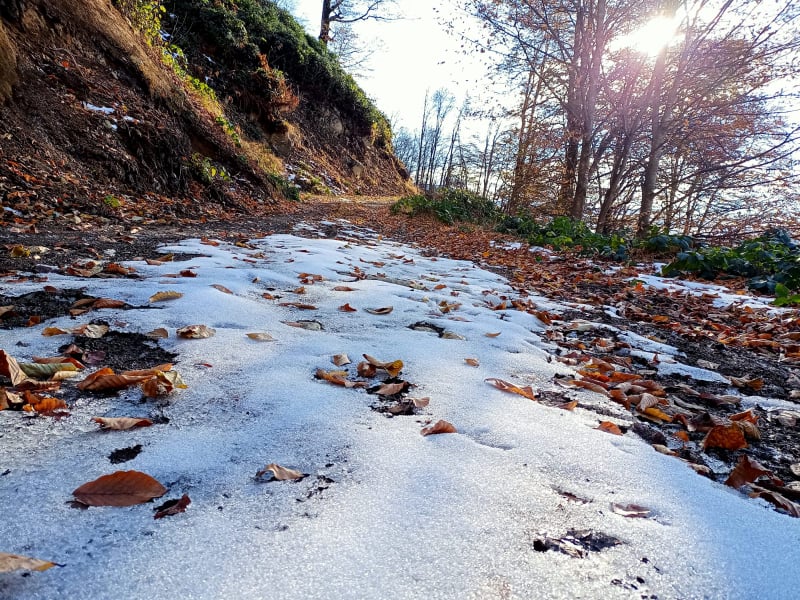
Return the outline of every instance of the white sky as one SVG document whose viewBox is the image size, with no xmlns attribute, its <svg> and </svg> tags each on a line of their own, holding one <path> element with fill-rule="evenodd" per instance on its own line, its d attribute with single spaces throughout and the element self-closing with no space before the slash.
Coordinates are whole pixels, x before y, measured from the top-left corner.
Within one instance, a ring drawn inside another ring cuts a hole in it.
<svg viewBox="0 0 800 600">
<path fill-rule="evenodd" d="M 367 93 L 387 116 L 398 116 L 401 124 L 411 129 L 419 128 L 426 89 L 433 91 L 442 87 L 449 89 L 458 99 L 458 106 L 467 93 L 474 97 L 480 93 L 486 85 L 481 79 L 485 70 L 477 56 L 464 56 L 460 49 L 461 41 L 445 32 L 438 18 L 442 14 L 456 14 L 455 0 L 446 0 L 439 2 L 399 2 L 400 6 L 411 5 L 403 11 L 406 17 L 400 20 L 385 22 L 368 21 L 354 24 L 355 31 L 366 41 L 374 39 L 382 43 L 371 62 L 373 71 L 359 81 Z M 313 35 L 318 35 L 321 4 L 320 0 L 295 0 L 295 13 Z"/>
<path fill-rule="evenodd" d="M 551 358 L 542 323 L 530 313 L 492 309 L 504 295 L 516 296 L 504 279 L 469 262 L 435 259 L 339 221 L 337 237 L 276 235 L 253 241 L 253 248 L 186 241 L 163 250 L 196 256 L 186 261 L 159 265 L 131 262 L 141 279 L 83 279 L 49 273 L 46 284 L 123 300 L 142 309 L 104 309 L 73 319 L 67 316 L 26 328 L 0 331 L 0 347 L 24 363 L 36 356 L 54 356 L 69 336 L 43 337 L 44 326 L 72 328 L 97 317 L 108 321 L 114 330 L 145 333 L 162 326 L 171 334 L 160 344 L 179 354 L 175 367 L 188 385 L 164 402 L 142 400 L 139 389 L 82 398 L 62 420 L 0 410 L 0 504 L 6 517 L 0 530 L 0 551 L 54 561 L 65 566 L 31 574 L 0 573 L 0 597 L 27 600 L 78 598 L 150 600 L 241 598 L 297 599 L 604 598 L 791 598 L 800 586 L 797 556 L 800 521 L 698 475 L 679 459 L 660 454 L 633 433 L 617 436 L 594 430 L 601 419 L 631 424 L 629 411 L 589 391 L 569 391 L 582 405 L 571 412 L 497 390 L 484 379 L 497 378 L 539 390 L 558 390 L 552 375 L 575 372 Z M 341 352 L 357 362 L 365 352 L 383 361 L 403 360 L 402 378 L 415 385 L 411 396 L 431 398 L 417 416 L 388 418 L 369 409 L 376 396 L 313 379 L 316 369 L 335 369 L 331 357 Z M 95 507 L 82 511 L 67 506 L 73 489 L 104 474 L 130 469 L 145 472 L 169 488 L 163 500 L 127 508 Z M 563 538 L 569 530 L 589 530 L 617 538 L 621 544 L 583 558 L 534 550 L 534 540 Z M 170 421 L 131 431 L 99 431 L 91 416 L 160 416 Z M 679 369 L 677 350 L 628 333 L 633 352 L 658 353 L 662 365 Z M 271 462 L 310 474 L 300 482 L 259 482 L 254 473 Z M 193 501 L 185 513 L 154 522 L 153 507 L 186 493 Z M 209 339 L 176 339 L 175 328 L 202 323 L 217 330 Z M 611 503 L 643 505 L 652 511 L 649 518 L 627 518 L 611 511 Z M 45 283 L 5 280 L 0 291 L 11 296 L 41 289 Z M 423 424 L 443 419 L 453 424 L 459 433 L 422 437 Z M 137 444 L 143 449 L 133 460 L 113 466 L 107 458 L 113 450 Z M 431 322 L 464 339 L 448 339 L 407 327 L 418 321 Z M 150 306 L 148 297 L 165 289 L 180 291 L 184 297 Z M 578 309 L 531 295 L 539 308 L 553 311 Z M 302 319 L 319 321 L 325 329 L 314 332 L 285 324 Z M 299 295 L 301 272 L 323 276 Z M 249 332 L 268 332 L 275 341 L 261 342 L 247 338 Z M 315 305 L 312 311 L 279 304 L 292 301 Z M 391 314 L 371 315 L 365 309 L 390 306 Z M 695 379 L 714 374 L 696 369 L 687 371 Z M 584 503 L 567 500 L 558 490 L 586 499 Z M 169 277 L 190 268 L 197 277 Z M 443 314 L 440 302 L 461 304 Z M 728 467 L 709 459 L 722 474 Z M 346 302 L 358 311 L 341 312 Z M 357 267 L 367 278 L 354 280 Z"/>
</svg>

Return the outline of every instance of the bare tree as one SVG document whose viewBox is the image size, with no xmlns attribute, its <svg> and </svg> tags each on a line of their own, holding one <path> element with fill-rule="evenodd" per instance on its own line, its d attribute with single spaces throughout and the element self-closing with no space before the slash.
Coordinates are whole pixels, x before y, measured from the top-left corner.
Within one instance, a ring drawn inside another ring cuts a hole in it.
<svg viewBox="0 0 800 600">
<path fill-rule="evenodd" d="M 393 10 L 394 0 L 323 0 L 322 4 L 319 39 L 322 43 L 327 45 L 332 40 L 331 29 L 333 24 L 350 24 L 361 21 L 372 20 L 385 21 L 397 18 Z"/>
</svg>

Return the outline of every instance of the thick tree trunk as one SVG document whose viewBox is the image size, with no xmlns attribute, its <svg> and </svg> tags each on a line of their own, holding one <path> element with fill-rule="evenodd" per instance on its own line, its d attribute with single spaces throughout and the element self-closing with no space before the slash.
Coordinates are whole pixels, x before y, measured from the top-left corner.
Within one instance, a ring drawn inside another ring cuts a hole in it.
<svg viewBox="0 0 800 600">
<path fill-rule="evenodd" d="M 320 26 L 319 40 L 325 45 L 330 41 L 331 13 L 332 11 L 331 0 L 323 0 L 322 5 L 321 21 Z"/>
</svg>

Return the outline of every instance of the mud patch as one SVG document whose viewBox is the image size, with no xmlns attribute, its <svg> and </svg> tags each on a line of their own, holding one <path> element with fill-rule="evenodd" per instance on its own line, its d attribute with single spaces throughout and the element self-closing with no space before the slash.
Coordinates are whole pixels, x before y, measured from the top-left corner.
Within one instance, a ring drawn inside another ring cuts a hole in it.
<svg viewBox="0 0 800 600">
<path fill-rule="evenodd" d="M 18 296 L 12 296 L 0 295 L 0 307 L 13 307 L 0 316 L 0 329 L 8 329 L 29 326 L 68 314 L 71 306 L 79 300 L 91 298 L 79 289 L 63 289 L 51 293 L 44 291 L 34 292 Z"/>
<path fill-rule="evenodd" d="M 113 464 L 118 464 L 130 461 L 140 454 L 142 450 L 142 446 L 137 444 L 137 445 L 112 451 L 109 456 L 109 461 Z"/>
<path fill-rule="evenodd" d="M 570 530 L 562 538 L 541 537 L 533 541 L 533 549 L 538 552 L 557 551 L 575 558 L 585 558 L 592 552 L 599 552 L 622 543 L 619 539 L 601 532 Z"/>
<path fill-rule="evenodd" d="M 73 344 L 79 348 L 83 354 L 104 352 L 105 356 L 99 366 L 109 367 L 117 371 L 147 369 L 165 363 L 173 362 L 178 355 L 167 351 L 160 347 L 157 342 L 141 334 L 115 331 L 111 331 L 101 338 L 91 338 L 80 336 L 75 336 Z M 70 345 L 68 344 L 59 348 L 60 353 L 65 351 Z"/>
</svg>

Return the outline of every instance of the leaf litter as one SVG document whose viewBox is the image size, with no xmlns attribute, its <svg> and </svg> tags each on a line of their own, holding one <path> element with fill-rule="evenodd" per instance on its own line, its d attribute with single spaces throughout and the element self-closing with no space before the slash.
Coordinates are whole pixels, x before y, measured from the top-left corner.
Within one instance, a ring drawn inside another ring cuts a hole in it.
<svg viewBox="0 0 800 600">
<path fill-rule="evenodd" d="M 515 453 L 522 453 L 526 458 L 526 465 L 546 464 L 539 459 L 534 449 L 541 450 L 543 443 L 547 448 L 551 438 L 558 439 L 560 444 L 567 444 L 570 448 L 580 440 L 592 440 L 593 444 L 591 450 L 585 449 L 581 459 L 592 465 L 592 472 L 601 480 L 605 482 L 602 486 L 593 488 L 592 496 L 598 501 L 605 500 L 612 503 L 614 496 L 609 496 L 607 491 L 609 487 L 608 482 L 614 482 L 613 486 L 617 489 L 617 495 L 622 490 L 628 490 L 624 493 L 624 497 L 634 497 L 634 490 L 649 490 L 641 494 L 640 502 L 649 507 L 658 510 L 658 514 L 668 514 L 673 527 L 670 536 L 673 540 L 676 535 L 686 544 L 692 545 L 693 533 L 682 524 L 681 517 L 686 513 L 690 513 L 689 508 L 684 509 L 683 504 L 687 504 L 695 509 L 706 504 L 704 498 L 713 498 L 718 505 L 721 500 L 723 505 L 718 507 L 721 515 L 735 515 L 738 505 L 733 500 L 744 505 L 749 501 L 733 497 L 729 499 L 716 493 L 709 482 L 705 482 L 693 474 L 685 475 L 674 468 L 666 467 L 667 479 L 676 477 L 693 492 L 688 496 L 683 496 L 679 501 L 670 497 L 669 486 L 661 482 L 652 472 L 647 479 L 635 469 L 635 463 L 625 454 L 615 450 L 619 444 L 635 454 L 642 451 L 639 447 L 640 443 L 630 433 L 619 438 L 619 442 L 611 440 L 616 436 L 607 436 L 610 441 L 598 440 L 580 433 L 578 426 L 586 428 L 587 425 L 596 425 L 597 421 L 596 417 L 592 419 L 587 413 L 595 409 L 600 410 L 602 406 L 597 399 L 589 399 L 585 394 L 582 387 L 576 385 L 574 389 L 569 389 L 566 393 L 573 394 L 576 400 L 561 403 L 566 404 L 580 400 L 579 408 L 572 412 L 556 411 L 556 404 L 544 403 L 508 403 L 502 408 L 514 417 L 511 421 L 498 420 L 496 415 L 490 411 L 486 411 L 486 406 L 481 399 L 486 396 L 485 385 L 481 386 L 482 377 L 473 378 L 468 381 L 455 381 L 449 380 L 449 369 L 443 365 L 463 365 L 464 361 L 461 351 L 450 357 L 445 355 L 443 364 L 441 350 L 437 351 L 433 345 L 438 343 L 438 336 L 431 336 L 427 342 L 422 342 L 423 348 L 416 348 L 402 342 L 404 336 L 399 330 L 407 325 L 403 324 L 397 325 L 396 340 L 388 336 L 386 324 L 394 325 L 397 311 L 391 314 L 385 315 L 386 319 L 380 322 L 370 326 L 379 327 L 379 334 L 374 337 L 364 338 L 363 347 L 353 346 L 351 341 L 345 342 L 346 338 L 340 337 L 340 322 L 335 318 L 331 312 L 322 312 L 322 310 L 334 310 L 337 305 L 333 300 L 326 309 L 320 301 L 320 319 L 330 320 L 331 326 L 327 335 L 335 336 L 337 340 L 336 349 L 346 347 L 352 352 L 365 353 L 369 356 L 383 354 L 387 349 L 394 355 L 402 355 L 405 363 L 400 368 L 410 370 L 414 375 L 414 383 L 425 395 L 430 394 L 431 399 L 425 409 L 433 418 L 425 420 L 432 423 L 439 421 L 437 413 L 453 414 L 455 422 L 460 422 L 465 416 L 470 415 L 466 420 L 470 423 L 474 423 L 477 415 L 485 424 L 478 425 L 470 424 L 463 427 L 462 435 L 452 437 L 457 440 L 458 452 L 450 457 L 451 452 L 456 452 L 456 448 L 450 448 L 451 444 L 445 446 L 435 445 L 434 449 L 439 453 L 443 453 L 449 457 L 443 464 L 460 473 L 459 461 L 453 460 L 457 457 L 465 463 L 465 468 L 469 465 L 475 466 L 474 456 L 475 448 L 485 448 L 485 446 L 474 444 L 472 440 L 484 439 L 476 435 L 477 427 L 487 427 L 491 430 L 495 430 L 495 435 L 502 435 L 503 430 L 512 430 L 520 432 L 513 436 L 515 444 L 520 448 Z M 501 321 L 509 317 L 512 323 L 519 322 L 527 312 L 528 308 L 526 302 L 518 303 L 524 310 L 515 306 L 515 300 L 512 296 L 513 292 L 505 291 L 509 296 L 504 309 L 498 309 L 486 308 L 493 312 L 492 321 L 478 318 L 476 324 L 480 329 L 478 335 L 474 336 L 482 339 L 479 346 L 476 341 L 470 341 L 469 335 L 462 335 L 466 344 L 476 344 L 469 347 L 473 355 L 482 355 L 482 362 L 492 365 L 491 369 L 498 380 L 508 384 L 509 381 L 518 381 L 520 372 L 524 372 L 525 367 L 536 370 L 535 378 L 537 390 L 537 395 L 549 390 L 538 390 L 548 386 L 547 382 L 548 378 L 541 375 L 547 373 L 549 377 L 553 377 L 567 369 L 582 366 L 586 361 L 582 359 L 588 354 L 596 351 L 599 356 L 616 358 L 614 351 L 623 349 L 613 337 L 604 338 L 599 335 L 584 341 L 580 338 L 591 335 L 590 330 L 578 331 L 573 341 L 566 334 L 563 341 L 572 346 L 559 353 L 558 358 L 577 361 L 571 367 L 557 359 L 548 364 L 536 357 L 536 352 L 530 350 L 525 354 L 510 352 L 505 355 L 507 367 L 497 367 L 505 363 L 496 361 L 492 358 L 487 357 L 487 344 L 498 344 L 493 339 L 484 337 L 482 331 L 498 331 L 498 315 L 507 315 Z M 612 362 L 615 367 L 614 371 L 602 371 L 602 369 L 591 369 L 585 374 L 572 373 L 571 381 L 585 381 L 605 390 L 610 394 L 612 390 L 621 389 L 616 387 L 627 383 L 631 385 L 618 394 L 620 400 L 628 405 L 628 414 L 627 419 L 639 419 L 649 415 L 650 419 L 645 419 L 650 427 L 664 427 L 666 432 L 683 432 L 683 421 L 677 417 L 683 414 L 688 424 L 694 415 L 679 412 L 680 405 L 673 398 L 674 393 L 670 390 L 669 386 L 661 386 L 665 392 L 661 395 L 662 391 L 658 386 L 647 382 L 653 379 L 648 376 L 641 377 L 637 380 L 633 379 L 629 382 L 619 382 L 603 381 L 603 377 L 613 377 L 614 372 L 629 372 L 631 365 L 616 364 Z M 584 556 L 588 553 L 602 551 L 608 546 L 604 545 L 611 542 L 604 534 L 599 533 L 603 526 L 602 518 L 596 517 L 597 531 L 592 532 L 576 529 L 570 529 L 566 535 L 541 538 L 545 548 L 555 549 L 568 548 L 567 554 L 571 556 Z M 724 590 L 730 590 L 735 581 L 736 590 L 755 590 L 757 585 L 760 590 L 765 585 L 780 586 L 784 584 L 774 582 L 766 583 L 754 569 L 748 569 L 747 564 L 732 557 L 733 563 L 737 568 L 735 573 L 727 568 L 718 579 L 715 574 L 705 582 L 705 590 L 716 590 L 720 592 Z M 494 473 L 483 469 L 473 469 L 476 475 L 479 471 L 482 477 L 486 477 L 497 484 L 494 489 L 506 494 L 505 487 L 510 486 L 514 491 L 513 498 L 527 497 L 528 501 L 533 503 L 538 507 L 538 511 L 547 518 L 554 518 L 557 513 L 551 513 L 551 508 L 541 500 L 535 491 L 531 489 L 529 485 L 522 485 L 525 478 L 511 477 L 499 478 L 500 473 L 510 470 L 530 468 L 525 466 L 497 463 L 497 467 L 504 465 Z M 764 486 L 775 485 L 769 476 L 759 477 L 759 483 L 751 483 L 749 494 L 774 504 L 786 512 L 792 514 L 792 501 L 789 497 L 788 485 L 786 496 Z M 186 348 L 185 352 L 191 352 L 190 364 L 209 360 L 215 364 L 215 370 L 208 370 L 207 375 L 196 375 L 204 377 L 218 377 L 223 376 L 226 358 L 215 350 L 211 350 L 211 346 L 204 348 L 196 347 Z M 360 368 L 365 371 L 372 370 L 372 377 L 379 377 L 380 381 L 376 385 L 385 392 L 396 391 L 399 381 L 388 381 L 393 378 L 390 370 L 385 367 L 376 366 L 373 362 L 391 365 L 396 360 L 386 361 L 374 359 L 371 363 L 368 359 L 356 366 L 356 371 Z M 344 414 L 354 417 L 357 404 L 345 408 L 341 403 L 343 396 L 330 397 L 330 409 L 326 407 L 326 394 L 322 392 L 323 386 L 320 386 L 320 393 L 314 395 L 318 404 L 317 410 L 321 410 L 323 414 L 333 415 L 340 413 L 344 408 Z M 319 435 L 323 430 L 312 427 L 308 433 L 298 433 L 295 429 L 295 434 L 284 438 L 287 443 L 282 451 L 291 450 L 293 445 L 290 440 L 297 440 L 299 435 L 301 439 L 313 439 L 318 443 L 322 443 L 328 454 L 336 447 L 333 436 L 329 439 L 324 435 Z M 148 464 L 161 464 L 159 471 L 166 470 L 170 472 L 169 481 L 189 475 L 187 472 L 181 472 L 180 465 L 187 463 L 188 456 L 182 458 L 180 452 L 176 455 L 174 451 L 169 453 L 173 458 L 172 462 L 166 461 L 162 463 L 157 462 Z M 393 453 L 389 451 L 387 455 L 379 454 L 372 454 L 372 460 L 376 461 L 375 469 L 380 465 L 384 467 L 392 466 L 391 472 L 398 474 L 403 473 L 406 467 L 392 458 L 395 456 L 400 457 L 405 454 L 400 452 Z M 754 532 L 747 533 L 752 537 L 766 536 L 768 532 L 776 547 L 782 547 L 783 542 L 782 537 L 783 532 L 778 529 L 772 528 L 768 520 L 762 520 Z M 643 539 L 638 539 L 632 530 L 625 536 L 626 544 L 613 543 L 617 548 L 616 552 L 621 552 L 620 557 L 624 556 L 630 559 L 636 556 L 634 548 L 639 544 L 646 543 Z M 435 262 L 441 277 L 448 277 L 447 269 L 458 269 L 458 263 L 451 264 L 444 260 L 430 261 L 416 255 L 414 268 L 431 268 Z M 316 453 L 302 449 L 304 463 L 308 460 L 315 463 L 318 469 L 325 469 L 336 468 L 336 458 L 331 462 L 326 462 L 320 455 L 315 457 Z M 396 307 L 400 307 L 402 299 L 396 296 L 392 299 L 388 295 L 384 299 L 371 298 L 369 299 L 361 298 L 359 305 L 386 306 L 392 305 Z M 302 402 L 308 391 L 302 382 L 303 378 L 308 379 L 308 371 L 305 371 L 303 376 L 296 380 L 296 384 L 282 388 L 288 391 L 290 395 L 299 390 L 300 392 L 295 400 L 288 400 L 288 402 Z M 724 401 L 725 393 L 706 391 L 703 385 L 699 385 L 695 382 L 689 382 L 692 388 L 700 388 L 699 394 L 711 394 L 708 400 L 695 396 L 693 402 L 707 402 L 711 403 Z M 523 343 L 523 338 L 511 327 L 503 326 L 502 347 L 513 347 L 513 343 Z M 473 509 L 477 517 L 477 504 L 481 498 L 481 492 L 473 488 L 471 493 L 479 495 L 476 499 L 458 503 L 461 515 L 472 514 Z M 320 265 L 308 261 L 308 257 L 301 257 L 301 255 L 295 255 L 296 260 L 293 264 L 295 268 L 305 264 L 310 265 L 302 267 L 307 272 L 324 272 Z M 686 430 L 690 440 L 689 444 L 699 444 L 710 431 L 706 426 L 705 432 L 699 430 L 705 426 L 698 423 L 698 428 L 694 431 Z M 397 433 L 403 432 L 402 425 L 393 425 L 394 432 L 390 437 L 383 436 L 381 441 L 385 446 L 388 442 L 394 447 L 399 448 L 398 444 L 402 437 L 395 439 Z M 694 589 L 691 584 L 681 583 L 678 574 L 678 567 L 671 576 L 672 585 L 676 585 L 687 594 Z M 391 259 L 384 257 L 379 260 L 373 257 L 366 261 L 365 265 L 370 265 L 377 262 L 383 262 L 382 271 L 388 271 L 393 267 Z M 486 289 L 500 285 L 494 275 L 480 275 L 483 279 L 478 278 Z M 609 397 L 602 401 L 607 403 L 607 408 L 602 409 L 611 412 L 615 410 L 623 411 L 625 406 Z M 204 285 L 209 285 L 208 276 L 204 273 L 203 262 L 198 260 L 198 265 L 195 269 L 198 275 L 197 279 L 199 283 L 204 279 Z M 425 281 L 425 277 L 405 272 L 397 274 L 398 279 Z M 518 585 L 524 585 L 524 576 L 508 569 L 506 576 L 515 580 Z M 610 574 L 616 568 L 620 569 L 619 574 L 624 571 L 623 562 L 618 562 L 613 558 L 609 562 Z M 161 325 L 153 317 L 147 320 L 147 327 L 142 327 L 141 331 L 149 331 Z M 432 465 L 422 456 L 413 462 L 423 461 L 419 464 L 415 464 L 415 469 L 423 468 L 430 469 Z M 220 331 L 228 331 L 224 320 L 213 323 L 210 316 L 208 322 Z M 250 368 L 249 362 L 257 355 L 250 352 L 241 357 L 243 362 L 239 362 Z M 198 386 L 195 392 L 208 399 L 209 407 L 213 406 L 212 401 L 220 402 L 218 398 L 214 400 L 208 395 L 204 395 L 202 389 Z M 672 423 L 658 414 L 646 414 L 649 409 L 659 409 L 663 414 L 673 418 Z M 293 356 L 289 355 L 288 362 L 282 360 L 280 364 L 287 365 L 296 364 L 300 354 Z M 341 394 L 354 394 L 353 398 L 357 399 L 364 392 L 357 390 L 341 390 Z M 679 444 L 687 444 L 671 434 L 667 437 L 676 442 L 668 442 L 680 450 Z M 653 401 L 648 399 L 642 404 L 642 394 L 649 394 L 658 399 L 656 404 L 648 405 Z M 763 428 L 765 418 L 764 411 L 757 409 L 753 412 L 762 419 L 758 425 Z M 238 510 L 243 514 L 250 514 L 246 503 L 237 503 Z M 538 330 L 543 339 L 542 347 L 554 342 L 550 339 L 546 339 L 547 335 L 544 331 Z M 374 247 L 367 250 L 358 246 L 353 246 L 354 251 L 366 252 L 369 257 L 371 252 L 375 252 Z M 300 339 L 294 333 L 290 333 L 284 343 L 289 344 L 294 343 L 295 339 Z M 211 281 L 221 281 L 232 286 L 232 280 L 230 283 L 221 277 L 218 271 Z M 285 513 L 277 512 L 278 507 L 270 509 L 278 519 L 285 519 Z M 367 463 L 362 463 L 360 459 L 356 459 L 354 454 L 350 454 L 350 461 L 354 460 L 365 469 Z M 500 511 L 495 514 L 495 519 L 507 519 L 507 513 Z M 443 481 L 452 494 L 459 494 L 458 489 L 451 486 L 445 481 Z M 436 560 L 427 550 L 423 549 L 422 554 L 428 560 Z M 154 364 L 165 361 L 150 361 L 144 365 L 140 365 L 142 369 L 146 369 Z M 547 316 L 556 330 L 559 326 L 558 319 Z M 319 365 L 330 358 L 330 352 L 320 356 Z M 158 455 L 158 447 L 151 444 L 148 453 Z M 577 458 L 577 454 L 570 454 L 566 464 L 572 464 Z M 411 269 L 409 264 L 404 260 L 397 263 L 404 269 Z M 661 534 L 657 531 L 650 531 L 647 535 L 659 539 Z M 327 522 L 327 512 L 323 509 L 318 518 Z M 117 369 L 121 372 L 136 370 L 127 365 Z M 249 411 L 254 407 L 253 400 L 247 400 L 245 405 Z M 359 439 L 358 443 L 362 445 L 375 434 L 373 433 L 366 436 L 363 440 Z M 160 440 L 162 444 L 169 439 L 158 433 L 155 439 Z M 234 405 L 243 401 L 235 396 L 229 399 Z M 172 431 L 171 435 L 184 436 L 192 430 L 190 429 L 184 433 Z M 367 281 L 370 267 L 364 266 L 362 272 L 368 274 L 363 279 Z M 264 390 L 269 390 L 268 378 L 263 378 Z M 709 448 L 708 452 L 741 452 L 739 451 L 717 450 Z M 601 458 L 609 458 L 608 465 L 614 464 L 613 470 L 605 464 Z M 700 449 L 689 448 L 688 452 L 696 454 L 701 453 Z M 721 535 L 735 536 L 735 533 L 722 530 Z M 550 540 L 561 542 L 552 548 L 548 545 Z M 275 560 L 286 564 L 287 558 L 279 558 L 275 554 Z M 406 512 L 411 509 L 395 506 L 395 510 Z M 131 531 L 136 532 L 135 523 L 131 520 L 130 525 Z M 254 368 L 254 373 L 258 373 L 260 368 L 264 368 L 264 362 L 258 364 L 263 366 Z M 350 513 L 354 519 L 360 520 L 361 516 L 356 513 Z M 259 277 L 263 280 L 267 279 L 268 275 L 263 271 Z M 195 516 L 203 514 L 202 507 L 194 512 Z M 686 399 L 690 396 L 684 395 L 681 400 L 684 404 L 689 404 Z M 282 238 L 284 243 L 292 243 L 292 238 Z M 238 317 L 225 315 L 225 318 L 235 321 Z M 756 442 L 748 437 L 748 445 L 753 446 Z M 618 418 L 625 417 L 625 412 L 613 415 Z M 723 423 L 710 425 L 711 428 L 726 425 Z M 497 541 L 494 534 L 489 533 L 489 539 Z M 385 586 L 391 585 L 379 579 L 380 585 Z M 655 549 L 651 549 L 650 555 L 662 551 Z M 703 562 L 703 557 L 694 557 L 695 561 Z M 493 302 L 493 308 L 497 307 L 503 302 Z M 224 449 L 217 447 L 216 451 L 222 450 L 222 456 L 226 455 Z M 259 587 L 257 583 L 250 581 L 248 585 Z M 551 585 L 557 586 L 566 584 L 560 584 L 552 580 Z M 45 555 L 52 556 L 48 546 Z M 581 584 L 591 586 L 589 582 L 582 580 Z M 628 481 L 639 482 L 639 485 L 631 485 Z M 244 331 L 256 329 L 254 324 Z M 469 293 L 462 290 L 462 299 Z M 252 352 L 259 352 L 254 343 Z M 568 357 L 571 352 L 575 352 L 575 358 Z M 742 575 L 746 573 L 749 579 L 745 581 Z M 303 244 L 309 248 L 311 243 L 307 241 Z M 664 460 L 674 461 L 676 459 L 664 457 Z M 581 485 L 592 487 L 592 483 L 585 483 Z M 553 314 L 555 309 L 549 308 L 549 314 Z M 220 252 L 227 251 L 222 248 L 214 250 Z M 242 462 L 240 455 L 237 459 L 237 464 Z M 185 246 L 186 250 L 191 251 L 193 247 Z M 406 396 L 407 401 L 415 403 L 412 399 Z M 274 346 L 259 346 L 259 348 L 270 348 Z M 274 354 L 270 353 L 270 360 L 274 360 Z M 746 387 L 742 389 L 752 391 L 752 387 Z M 502 560 L 503 553 L 499 552 L 498 557 Z M 344 476 L 345 486 L 349 477 Z M 187 287 L 185 291 L 189 294 L 191 288 Z M 505 544 L 499 544 L 498 548 L 504 548 Z M 667 401 L 667 404 L 661 404 L 662 399 Z M 178 413 L 173 412 L 171 416 L 176 417 Z M 526 435 L 519 435 L 522 431 L 526 431 Z M 704 466 L 695 462 L 693 466 Z M 565 481 L 554 481 L 554 483 L 565 483 Z M 423 294 L 422 290 L 414 290 L 418 293 Z M 189 380 L 190 390 L 194 387 Z M 579 347 L 580 342 L 584 344 L 584 348 Z M 650 488 L 643 481 L 649 481 Z M 738 428 L 746 436 L 744 429 Z M 489 453 L 486 458 L 495 456 Z M 620 470 L 627 475 L 622 477 Z M 469 445 L 461 447 L 462 442 Z M 435 590 L 436 584 L 430 583 Z M 99 286 L 103 280 L 97 280 Z M 529 381 L 526 376 L 522 381 Z M 167 302 L 163 310 L 172 310 L 166 308 Z M 352 376 L 353 370 L 347 372 Z M 223 293 L 218 296 L 229 296 Z M 686 479 L 691 476 L 697 479 Z M 216 343 L 213 339 L 208 343 Z M 661 356 L 662 360 L 669 357 Z M 241 338 L 241 328 L 238 334 Z M 480 375 L 480 370 L 474 372 Z M 754 377 L 748 377 L 749 382 Z M 336 412 L 333 410 L 336 402 Z M 229 499 L 228 503 L 236 501 Z M 402 538 L 396 543 L 402 543 Z M 334 466 L 326 467 L 329 463 Z M 175 348 L 173 344 L 168 348 Z M 566 427 L 566 431 L 559 430 Z M 213 455 L 206 454 L 206 458 Z M 410 502 L 409 507 L 415 505 Z M 202 548 L 199 553 L 204 554 Z M 406 386 L 401 384 L 400 389 Z M 484 501 L 489 499 L 483 496 Z M 445 536 L 440 539 L 449 539 Z M 196 448 L 201 449 L 202 444 Z M 468 306 L 468 301 L 463 303 Z M 489 324 L 494 323 L 494 328 Z M 400 369 L 396 372 L 399 376 Z M 280 380 L 285 380 L 281 375 Z M 712 519 L 712 514 L 707 516 Z M 475 270 L 471 271 L 471 277 Z M 526 335 L 530 338 L 530 332 Z M 464 372 L 463 368 L 458 372 Z M 733 414 L 732 411 L 725 414 Z M 385 452 L 389 448 L 383 448 Z M 536 446 L 532 445 L 535 440 Z M 174 305 L 179 306 L 181 302 Z M 685 471 L 692 473 L 689 469 Z M 780 422 L 775 418 L 776 423 Z M 644 365 L 645 369 L 649 365 Z M 483 410 L 478 410 L 479 406 Z M 168 455 L 164 454 L 164 459 Z M 568 589 L 564 587 L 558 589 Z M 556 422 L 559 426 L 555 427 Z M 280 313 L 272 313 L 276 315 Z M 379 527 L 383 527 L 382 523 Z"/>
</svg>

